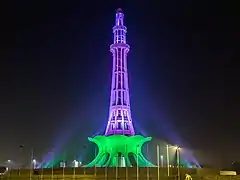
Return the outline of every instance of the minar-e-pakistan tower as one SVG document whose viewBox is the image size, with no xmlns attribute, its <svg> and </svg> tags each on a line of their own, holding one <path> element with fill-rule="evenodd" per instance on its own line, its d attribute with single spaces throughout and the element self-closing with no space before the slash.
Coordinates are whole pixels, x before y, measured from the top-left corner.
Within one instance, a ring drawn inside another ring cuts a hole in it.
<svg viewBox="0 0 240 180">
<path fill-rule="evenodd" d="M 129 51 L 130 47 L 126 42 L 126 37 L 127 29 L 124 25 L 124 15 L 120 9 L 117 10 L 116 17 L 115 25 L 113 28 L 114 39 L 114 43 L 110 47 L 110 51 L 112 52 L 113 58 L 112 80 L 111 89 L 109 116 L 109 118 L 105 134 L 106 135 L 120 134 L 130 136 L 134 136 L 135 134 L 132 122 L 130 105 L 129 92 L 128 80 L 127 61 L 127 55 Z"/>
<path fill-rule="evenodd" d="M 113 28 L 114 39 L 113 43 L 110 47 L 113 57 L 112 81 L 111 88 L 110 103 L 108 123 L 105 131 L 105 135 L 97 136 L 93 138 L 88 138 L 90 141 L 95 143 L 98 147 L 98 153 L 93 161 L 89 163 L 86 167 L 128 167 L 137 166 L 142 167 L 155 166 L 145 158 L 142 153 L 142 145 L 153 138 L 149 137 L 146 138 L 140 135 L 135 135 L 131 113 L 130 101 L 129 94 L 128 77 L 127 62 L 127 55 L 129 51 L 130 47 L 126 42 L 126 37 L 127 29 L 124 25 L 124 15 L 121 9 L 117 9 L 116 16 L 115 25 Z"/>
</svg>

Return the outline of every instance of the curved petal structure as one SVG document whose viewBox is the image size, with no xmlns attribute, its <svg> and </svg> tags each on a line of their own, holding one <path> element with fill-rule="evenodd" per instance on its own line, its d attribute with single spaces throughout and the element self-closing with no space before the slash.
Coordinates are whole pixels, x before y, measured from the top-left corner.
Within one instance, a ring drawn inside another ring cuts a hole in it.
<svg viewBox="0 0 240 180">
<path fill-rule="evenodd" d="M 142 153 L 142 148 L 143 144 L 151 140 L 153 138 L 149 137 L 146 137 L 146 138 L 140 135 L 131 136 L 119 135 L 113 135 L 109 136 L 96 136 L 93 138 L 88 138 L 90 142 L 91 142 L 95 143 L 98 147 L 99 150 L 97 155 L 94 160 L 84 167 L 94 167 L 92 166 L 101 167 L 130 167 L 134 166 L 145 167 L 152 167 L 156 166 L 154 165 L 146 159 Z M 133 157 L 133 160 L 130 159 L 130 153 Z"/>
</svg>

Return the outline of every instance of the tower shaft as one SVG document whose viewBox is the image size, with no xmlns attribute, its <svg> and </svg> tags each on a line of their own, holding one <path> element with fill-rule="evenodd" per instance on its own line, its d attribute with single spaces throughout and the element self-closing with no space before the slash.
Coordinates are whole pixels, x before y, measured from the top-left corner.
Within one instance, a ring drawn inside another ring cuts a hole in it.
<svg viewBox="0 0 240 180">
<path fill-rule="evenodd" d="M 112 51 L 113 59 L 112 79 L 111 90 L 110 100 L 109 117 L 107 127 L 105 133 L 107 135 L 120 134 L 130 136 L 135 135 L 131 115 L 130 101 L 129 94 L 128 78 L 127 63 L 127 53 L 129 52 L 130 46 L 126 42 L 126 37 L 127 29 L 124 25 L 124 15 L 119 8 L 116 13 L 116 17 L 115 26 L 113 27 L 114 41 L 110 48 L 111 53 Z"/>
</svg>

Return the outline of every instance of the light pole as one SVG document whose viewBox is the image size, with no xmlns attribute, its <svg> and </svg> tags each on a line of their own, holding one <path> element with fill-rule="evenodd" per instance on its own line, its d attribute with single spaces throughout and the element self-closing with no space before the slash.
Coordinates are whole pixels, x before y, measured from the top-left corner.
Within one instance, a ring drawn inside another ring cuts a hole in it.
<svg viewBox="0 0 240 180">
<path fill-rule="evenodd" d="M 8 169 L 11 169 L 11 160 L 7 160 L 8 165 Z"/>
<path fill-rule="evenodd" d="M 63 167 L 62 172 L 62 179 L 64 180 L 65 176 L 65 172 L 66 162 L 66 152 L 64 152 L 64 154 L 62 162 L 62 169 Z"/>
<path fill-rule="evenodd" d="M 137 150 L 136 148 L 137 154 L 137 173 L 136 171 L 137 175 L 137 180 L 139 180 L 139 158 L 138 160 L 139 156 L 138 158 L 139 152 L 139 145 L 137 145 Z"/>
<path fill-rule="evenodd" d="M 35 165 L 33 165 L 37 162 L 36 161 L 34 158 L 34 150 L 35 149 L 31 148 L 31 159 L 30 163 L 31 161 L 30 166 L 30 170 L 29 174 L 30 180 L 32 179 L 32 172 L 34 168 Z"/>
<path fill-rule="evenodd" d="M 96 164 L 95 162 L 94 169 L 94 175 L 95 177 L 97 172 L 96 171 L 97 169 L 96 168 Z M 94 153 L 95 159 L 97 155 L 97 150 L 95 146 Z"/>
<path fill-rule="evenodd" d="M 118 179 L 118 168 L 119 162 L 118 164 L 119 158 L 119 154 L 117 154 L 115 158 L 116 158 L 116 180 Z"/>
<path fill-rule="evenodd" d="M 9 170 L 8 176 L 8 180 L 10 178 L 11 174 L 11 163 L 12 161 L 11 160 L 7 160 L 8 166 L 8 172 Z"/>
<path fill-rule="evenodd" d="M 160 164 L 159 160 L 160 162 L 159 153 L 160 155 L 159 150 L 159 145 L 157 145 L 157 165 L 158 167 L 157 172 L 158 180 L 159 180 L 160 176 L 160 168 L 159 170 L 160 166 Z"/>
<path fill-rule="evenodd" d="M 86 173 L 86 169 L 87 168 L 83 167 L 83 172 L 85 176 Z M 84 151 L 87 147 L 85 144 L 83 147 Z"/>
<path fill-rule="evenodd" d="M 37 168 L 36 167 L 36 163 L 37 163 L 36 159 L 33 159 L 32 162 L 33 169 Z"/>
<path fill-rule="evenodd" d="M 36 167 L 36 163 L 37 163 L 36 159 L 32 159 L 32 171 L 30 171 L 30 180 L 32 178 L 32 174 Z"/>
<path fill-rule="evenodd" d="M 179 179 L 180 171 L 179 165 L 180 163 L 180 158 L 179 154 L 180 146 L 174 146 L 167 144 L 167 148 L 166 146 L 167 152 L 167 173 L 169 177 L 170 173 L 170 171 L 169 167 L 170 169 L 169 158 L 169 148 L 173 148 L 176 149 L 177 155 L 177 165 L 178 177 Z"/>
<path fill-rule="evenodd" d="M 73 179 L 75 180 L 76 171 L 75 167 L 76 168 L 77 165 L 78 167 L 78 162 L 79 161 L 75 160 L 73 162 Z"/>
<path fill-rule="evenodd" d="M 169 170 L 169 145 L 167 143 L 167 149 L 166 147 L 167 153 L 167 175 L 169 176 L 170 175 Z"/>
<path fill-rule="evenodd" d="M 147 180 L 149 180 L 149 164 L 147 167 Z M 149 152 L 148 143 L 147 145 L 147 157 L 149 161 Z"/>
<path fill-rule="evenodd" d="M 160 156 L 161 162 L 161 167 L 163 167 L 163 155 Z"/>
<path fill-rule="evenodd" d="M 178 146 L 176 150 L 177 156 L 177 170 L 178 176 L 178 180 L 180 180 L 180 147 Z"/>
<path fill-rule="evenodd" d="M 53 180 L 54 176 L 54 166 L 55 152 L 53 148 L 51 153 L 52 157 L 52 161 L 51 172 L 51 180 Z"/>
<path fill-rule="evenodd" d="M 125 160 L 124 158 L 125 162 L 125 170 L 126 176 L 126 180 L 128 180 L 128 164 L 127 160 L 128 156 L 127 148 L 127 144 L 125 144 Z"/>
<path fill-rule="evenodd" d="M 23 158 L 23 153 L 24 145 L 20 145 L 19 147 L 20 155 L 19 163 L 20 163 L 18 174 L 19 178 L 21 174 L 20 171 L 23 165 L 23 161 L 25 161 L 21 158 Z"/>
</svg>

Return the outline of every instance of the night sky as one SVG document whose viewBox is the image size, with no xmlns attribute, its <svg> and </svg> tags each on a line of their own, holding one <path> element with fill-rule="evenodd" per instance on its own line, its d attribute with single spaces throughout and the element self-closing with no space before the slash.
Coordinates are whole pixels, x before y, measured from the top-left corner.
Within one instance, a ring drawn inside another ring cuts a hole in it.
<svg viewBox="0 0 240 180">
<path fill-rule="evenodd" d="M 19 156 L 19 145 L 24 145 L 26 159 L 29 155 L 31 147 L 35 147 L 35 153 L 38 158 L 51 149 L 68 144 L 76 151 L 81 151 L 82 146 L 88 145 L 87 137 L 103 133 L 107 122 L 111 79 L 112 57 L 109 47 L 113 41 L 112 28 L 114 24 L 115 11 L 119 6 L 123 9 L 125 16 L 125 23 L 128 29 L 127 41 L 131 48 L 128 58 L 129 81 L 133 120 L 136 130 L 144 135 L 151 136 L 156 140 L 164 139 L 172 144 L 180 144 L 187 147 L 213 158 L 220 159 L 222 164 L 226 164 L 233 160 L 240 160 L 239 149 L 240 90 L 239 75 L 239 49 L 237 45 L 240 39 L 237 18 L 232 10 L 219 1 L 213 1 L 209 3 L 193 1 L 150 1 L 146 4 L 141 1 L 120 2 L 110 1 L 79 1 L 75 2 L 61 1 L 25 1 L 10 5 L 2 6 L 1 28 L 0 71 L 1 75 L 0 98 L 1 143 L 0 154 L 0 162 L 11 158 L 17 160 Z"/>
</svg>

